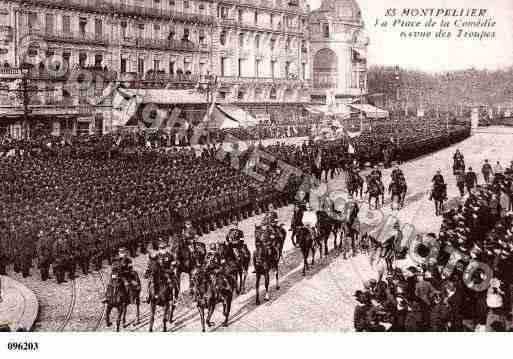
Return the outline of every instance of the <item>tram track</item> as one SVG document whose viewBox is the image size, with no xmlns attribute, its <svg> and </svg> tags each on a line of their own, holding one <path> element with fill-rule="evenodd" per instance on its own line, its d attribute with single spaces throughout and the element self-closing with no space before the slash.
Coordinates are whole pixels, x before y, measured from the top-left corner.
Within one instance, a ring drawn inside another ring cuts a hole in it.
<svg viewBox="0 0 513 359">
<path fill-rule="evenodd" d="M 69 323 L 75 307 L 77 296 L 76 294 L 77 290 L 77 284 L 75 279 L 74 278 L 71 282 L 71 300 L 66 313 L 64 320 L 58 328 L 57 331 L 61 332 L 65 330 Z"/>
</svg>

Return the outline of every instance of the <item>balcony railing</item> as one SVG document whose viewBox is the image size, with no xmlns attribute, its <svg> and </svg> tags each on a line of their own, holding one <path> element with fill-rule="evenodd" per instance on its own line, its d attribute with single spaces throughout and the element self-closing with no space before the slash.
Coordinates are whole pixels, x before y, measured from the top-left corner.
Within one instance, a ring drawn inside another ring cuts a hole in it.
<svg viewBox="0 0 513 359">
<path fill-rule="evenodd" d="M 45 31 L 37 29 L 28 29 L 25 31 L 25 35 L 31 35 L 40 37 L 48 41 L 53 42 L 75 43 L 80 44 L 90 44 L 106 46 L 109 44 L 109 37 L 105 35 L 101 34 L 82 32 L 53 32 Z"/>
<path fill-rule="evenodd" d="M 189 41 L 182 40 L 162 39 L 156 39 L 137 37 L 135 38 L 125 38 L 121 41 L 124 45 L 147 49 L 174 50 L 182 51 L 199 52 L 205 52 L 209 51 L 208 44 L 200 44 Z"/>
<path fill-rule="evenodd" d="M 21 70 L 18 68 L 4 67 L 0 67 L 0 78 L 17 78 L 22 76 Z"/>
<path fill-rule="evenodd" d="M 257 31 L 270 31 L 292 33 L 302 33 L 299 26 L 288 26 L 281 24 L 272 24 L 268 23 L 260 24 L 256 24 L 251 21 L 241 21 L 237 19 L 231 18 L 223 18 L 219 19 L 220 26 L 233 27 L 240 27 L 246 29 Z"/>
<path fill-rule="evenodd" d="M 74 9 L 84 11 L 88 11 L 113 15 L 137 16 L 171 20 L 182 22 L 201 23 L 209 25 L 214 24 L 215 20 L 214 16 L 208 15 L 188 13 L 162 9 L 140 6 L 120 4 L 113 4 L 109 2 L 101 0 L 14 0 L 24 4 L 37 5 L 51 7 L 58 7 L 68 9 Z"/>
<path fill-rule="evenodd" d="M 276 1 L 270 0 L 221 0 L 221 2 L 228 3 L 233 3 L 241 5 L 248 6 L 254 8 L 260 8 L 286 11 L 294 13 L 306 14 L 305 10 L 298 7 L 297 1 L 291 0 L 293 1 L 285 0 L 287 1 L 274 0 Z"/>
<path fill-rule="evenodd" d="M 248 77 L 228 76 L 218 77 L 219 81 L 227 83 L 235 83 L 256 84 L 260 84 L 267 83 L 265 84 L 287 85 L 291 86 L 296 85 L 306 85 L 311 86 L 311 80 L 291 79 L 280 78 L 264 77 Z"/>
</svg>

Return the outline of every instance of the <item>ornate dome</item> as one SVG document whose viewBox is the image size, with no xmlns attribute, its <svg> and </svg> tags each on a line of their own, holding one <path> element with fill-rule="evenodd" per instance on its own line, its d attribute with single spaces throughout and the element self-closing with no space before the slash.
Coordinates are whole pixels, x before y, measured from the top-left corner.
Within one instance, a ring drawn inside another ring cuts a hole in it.
<svg viewBox="0 0 513 359">
<path fill-rule="evenodd" d="M 337 20 L 355 22 L 361 22 L 361 11 L 358 5 L 355 0 L 323 0 L 321 5 L 319 11 L 329 15 L 328 16 L 336 19 Z"/>
</svg>

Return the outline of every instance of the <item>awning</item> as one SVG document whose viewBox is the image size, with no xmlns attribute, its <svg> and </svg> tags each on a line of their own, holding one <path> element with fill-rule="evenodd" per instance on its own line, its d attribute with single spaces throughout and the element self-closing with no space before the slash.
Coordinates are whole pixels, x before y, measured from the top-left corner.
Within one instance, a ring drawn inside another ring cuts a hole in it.
<svg viewBox="0 0 513 359">
<path fill-rule="evenodd" d="M 230 105 L 221 105 L 223 106 L 218 105 L 217 108 L 231 119 L 237 121 L 240 127 L 244 127 L 255 126 L 258 124 L 258 120 L 254 118 L 251 114 L 236 106 Z"/>
<path fill-rule="evenodd" d="M 196 91 L 190 90 L 182 90 L 160 89 L 146 89 L 142 90 L 135 90 L 143 96 L 143 103 L 166 104 L 185 104 L 202 103 L 206 103 L 206 98 L 202 95 Z"/>
<path fill-rule="evenodd" d="M 351 110 L 348 106 L 344 105 L 318 105 L 314 106 L 304 106 L 308 111 L 314 114 L 329 116 L 334 116 L 342 119 L 349 118 L 351 114 Z"/>
<path fill-rule="evenodd" d="M 211 119 L 207 122 L 206 127 L 211 129 L 215 128 L 217 129 L 236 128 L 240 127 L 238 122 L 230 118 L 218 108 L 214 108 L 212 112 L 212 114 Z"/>
<path fill-rule="evenodd" d="M 348 106 L 362 112 L 369 118 L 385 118 L 389 117 L 389 115 L 388 111 L 383 110 L 368 104 L 350 104 Z"/>
</svg>

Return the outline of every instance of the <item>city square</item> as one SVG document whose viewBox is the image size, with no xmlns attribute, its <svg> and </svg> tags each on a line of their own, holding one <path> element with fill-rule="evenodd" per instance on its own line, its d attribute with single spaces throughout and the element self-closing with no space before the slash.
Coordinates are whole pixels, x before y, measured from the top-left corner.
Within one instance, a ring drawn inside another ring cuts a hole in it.
<svg viewBox="0 0 513 359">
<path fill-rule="evenodd" d="M 271 1 L 143 1 L 135 2 L 88 0 L 3 0 L 0 17 L 0 111 L 0 327 L 3 331 L 68 332 L 324 332 L 418 332 L 509 331 L 513 328 L 511 267 L 513 258 L 513 120 L 513 67 L 427 71 L 400 65 L 382 65 L 368 60 L 373 41 L 364 23 L 364 16 L 356 0 L 323 0 L 315 10 L 305 0 Z M 475 21 L 489 22 L 487 9 L 465 9 Z M 392 27 L 418 27 L 417 20 L 403 14 Z"/>
</svg>

